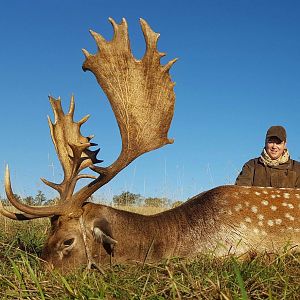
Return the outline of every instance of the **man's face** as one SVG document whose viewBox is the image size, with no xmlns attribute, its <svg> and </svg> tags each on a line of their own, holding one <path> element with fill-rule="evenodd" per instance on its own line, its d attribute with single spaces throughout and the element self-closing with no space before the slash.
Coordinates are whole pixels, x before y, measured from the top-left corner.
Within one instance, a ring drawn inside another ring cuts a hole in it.
<svg viewBox="0 0 300 300">
<path fill-rule="evenodd" d="M 271 137 L 267 139 L 265 147 L 266 151 L 272 160 L 278 159 L 283 153 L 285 148 L 286 148 L 286 143 L 285 141 L 281 141 L 279 138 L 275 137 Z"/>
</svg>

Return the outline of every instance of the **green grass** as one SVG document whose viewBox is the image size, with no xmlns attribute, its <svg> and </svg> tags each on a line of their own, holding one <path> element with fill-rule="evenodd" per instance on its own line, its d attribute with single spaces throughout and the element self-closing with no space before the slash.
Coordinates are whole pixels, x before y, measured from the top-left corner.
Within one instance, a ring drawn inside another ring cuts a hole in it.
<svg viewBox="0 0 300 300">
<path fill-rule="evenodd" d="M 0 223 L 2 230 L 0 234 L 0 299 L 150 299 L 154 300 L 171 299 L 300 299 L 300 254 L 294 254 L 284 249 L 282 253 L 272 256 L 262 254 L 248 261 L 243 261 L 233 257 L 217 258 L 209 254 L 201 255 L 195 259 L 183 259 L 175 258 L 171 260 L 167 260 L 155 265 L 115 265 L 111 267 L 104 267 L 105 275 L 101 274 L 97 271 L 78 270 L 76 273 L 65 275 L 44 270 L 38 258 L 45 238 L 45 230 L 49 225 L 48 220 L 35 220 L 27 222 L 16 222 L 0 218 Z"/>
</svg>

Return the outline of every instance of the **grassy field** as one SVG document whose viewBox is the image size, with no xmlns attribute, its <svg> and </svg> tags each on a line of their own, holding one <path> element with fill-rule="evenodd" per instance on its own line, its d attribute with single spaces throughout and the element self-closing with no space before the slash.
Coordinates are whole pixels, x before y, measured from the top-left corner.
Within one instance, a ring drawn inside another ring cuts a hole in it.
<svg viewBox="0 0 300 300">
<path fill-rule="evenodd" d="M 48 225 L 48 220 L 37 220 L 22 222 L 15 222 L 0 217 L 0 224 L 2 229 L 0 233 L 0 299 L 7 299 L 158 299 L 288 299 L 300 299 L 300 254 L 293 254 L 283 248 L 281 253 L 271 257 L 263 254 L 247 261 L 241 261 L 234 257 L 218 258 L 208 254 L 204 254 L 193 260 L 174 258 L 155 265 L 116 265 L 104 268 L 106 274 L 102 275 L 97 271 L 79 270 L 75 273 L 63 276 L 58 273 L 43 270 L 38 257 L 41 251 Z M 149 213 L 149 209 L 138 208 L 140 213 Z M 150 212 L 155 213 L 154 208 Z"/>
</svg>

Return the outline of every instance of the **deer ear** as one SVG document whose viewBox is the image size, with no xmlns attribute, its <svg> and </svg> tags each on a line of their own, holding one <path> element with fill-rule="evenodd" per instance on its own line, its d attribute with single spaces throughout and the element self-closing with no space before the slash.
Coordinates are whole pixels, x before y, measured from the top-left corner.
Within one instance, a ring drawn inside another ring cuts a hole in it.
<svg viewBox="0 0 300 300">
<path fill-rule="evenodd" d="M 113 237 L 111 227 L 109 223 L 105 218 L 100 218 L 102 219 L 97 219 L 94 221 L 93 228 L 93 234 L 96 241 L 102 244 L 104 248 L 108 254 L 113 256 L 114 254 L 114 247 L 117 243 L 117 242 Z"/>
</svg>

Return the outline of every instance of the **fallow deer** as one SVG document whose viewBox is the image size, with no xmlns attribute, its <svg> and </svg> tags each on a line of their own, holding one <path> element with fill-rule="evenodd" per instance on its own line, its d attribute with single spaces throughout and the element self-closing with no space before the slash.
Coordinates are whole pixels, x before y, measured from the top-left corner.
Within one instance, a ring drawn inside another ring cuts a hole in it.
<svg viewBox="0 0 300 300">
<path fill-rule="evenodd" d="M 129 42 L 127 24 L 124 18 L 119 25 L 110 18 L 114 31 L 114 38 L 108 42 L 99 34 L 91 31 L 99 50 L 94 56 L 83 49 L 86 58 L 82 69 L 92 71 L 109 100 L 117 120 L 122 140 L 122 149 L 116 161 L 107 167 L 95 166 L 102 161 L 97 159 L 98 150 L 90 150 L 95 144 L 91 142 L 92 136 L 87 137 L 81 136 L 80 127 L 87 121 L 88 115 L 77 122 L 73 120 L 75 105 L 72 97 L 68 114 L 63 112 L 60 99 L 49 98 L 54 114 L 54 123 L 48 118 L 51 135 L 56 151 L 64 172 L 63 181 L 58 184 L 42 179 L 45 184 L 58 191 L 61 200 L 56 205 L 39 207 L 29 206 L 16 199 L 12 191 L 8 166 L 5 175 L 5 188 L 8 200 L 22 213 L 12 213 L 1 205 L 0 210 L 3 215 L 14 220 L 26 220 L 45 217 L 51 217 L 51 229 L 43 251 L 42 257 L 51 265 L 62 270 L 68 270 L 83 265 L 100 265 L 112 259 L 117 262 L 132 261 L 155 261 L 174 256 L 192 257 L 201 252 L 212 251 L 218 256 L 230 253 L 239 254 L 252 250 L 263 251 L 273 251 L 289 243 L 293 245 L 300 243 L 300 190 L 233 186 L 221 186 L 197 195 L 180 206 L 158 214 L 147 216 L 119 210 L 108 206 L 86 202 L 91 195 L 115 176 L 138 156 L 173 142 L 167 136 L 173 115 L 175 98 L 174 85 L 168 73 L 175 59 L 163 66 L 159 61 L 164 54 L 157 51 L 157 41 L 160 34 L 155 33 L 144 20 L 140 21 L 146 44 L 146 52 L 141 60 L 136 60 L 132 55 Z M 80 178 L 92 178 L 91 182 L 75 192 L 76 183 Z M 81 173 L 88 168 L 95 172 L 97 176 Z"/>
</svg>

